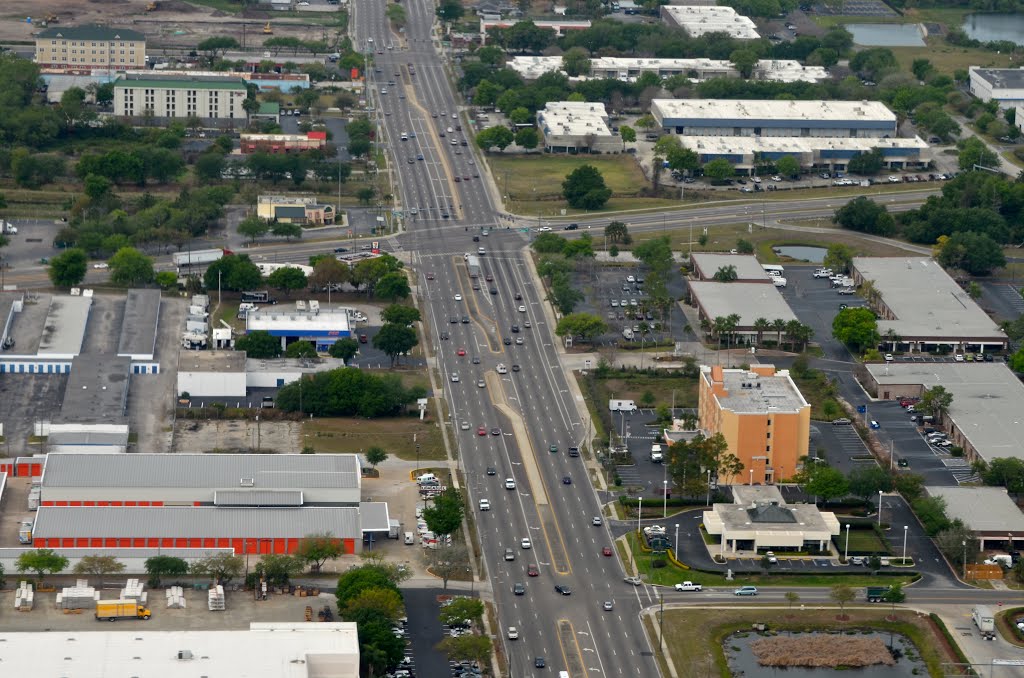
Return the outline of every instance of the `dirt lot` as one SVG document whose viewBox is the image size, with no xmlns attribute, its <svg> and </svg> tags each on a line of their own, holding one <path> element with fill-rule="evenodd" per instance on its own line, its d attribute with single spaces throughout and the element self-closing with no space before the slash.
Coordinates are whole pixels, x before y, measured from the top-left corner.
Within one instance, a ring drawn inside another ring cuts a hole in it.
<svg viewBox="0 0 1024 678">
<path fill-rule="evenodd" d="M 175 422 L 174 451 L 185 453 L 201 453 L 216 449 L 223 450 L 242 450 L 257 449 L 282 453 L 295 453 L 301 451 L 300 438 L 300 424 L 296 422 L 261 422 L 237 420 L 223 420 L 199 421 L 182 419 Z"/>
<path fill-rule="evenodd" d="M 245 28 L 245 44 L 251 48 L 263 43 L 262 29 L 267 20 L 272 20 L 273 37 L 297 37 L 301 39 L 322 39 L 322 24 L 309 23 L 307 19 L 282 18 L 271 12 L 248 10 L 243 14 L 233 14 L 177 0 L 159 0 L 157 12 L 145 12 L 147 0 L 38 0 L 26 9 L 0 16 L 0 42 L 32 42 L 34 33 L 40 30 L 37 21 L 52 13 L 58 17 L 59 25 L 108 24 L 112 22 L 145 33 L 148 39 L 148 51 L 153 52 L 162 47 L 194 47 L 199 41 L 212 36 L 231 36 L 243 43 L 243 24 Z M 26 16 L 33 17 L 34 23 L 26 23 Z"/>
</svg>

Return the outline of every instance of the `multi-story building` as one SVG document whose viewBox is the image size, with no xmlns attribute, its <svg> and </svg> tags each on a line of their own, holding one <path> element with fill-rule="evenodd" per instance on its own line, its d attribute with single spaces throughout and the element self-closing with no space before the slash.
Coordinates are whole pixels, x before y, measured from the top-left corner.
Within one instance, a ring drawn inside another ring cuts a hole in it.
<svg viewBox="0 0 1024 678">
<path fill-rule="evenodd" d="M 120 71 L 146 67 L 146 37 L 141 33 L 129 29 L 95 25 L 49 27 L 35 36 L 35 61 L 41 68 L 61 68 L 71 70 L 111 69 Z"/>
<path fill-rule="evenodd" d="M 802 101 L 754 100 L 656 99 L 651 102 L 651 113 L 664 132 L 685 136 L 802 137 L 866 138 L 897 137 L 897 116 L 882 103 L 875 101 Z"/>
<path fill-rule="evenodd" d="M 549 152 L 581 152 L 600 153 L 619 152 L 623 148 L 621 138 L 612 133 L 608 125 L 608 116 L 603 103 L 563 101 L 565 102 L 548 102 L 544 110 L 537 112 L 538 126 L 542 132 L 545 150 Z"/>
<path fill-rule="evenodd" d="M 975 96 L 984 101 L 996 100 L 1001 108 L 1015 108 L 1024 105 L 1024 68 L 990 68 L 970 67 L 969 72 L 970 92 Z"/>
<path fill-rule="evenodd" d="M 723 368 L 719 366 L 702 366 L 699 385 L 699 427 L 710 436 L 721 433 L 726 440 L 728 451 L 743 464 L 743 470 L 736 476 L 719 476 L 719 483 L 736 484 L 771 484 L 790 478 L 796 473 L 800 459 L 808 454 L 811 408 L 786 370 L 778 371 L 771 365 L 752 365 L 749 370 Z"/>
<path fill-rule="evenodd" d="M 146 73 L 125 75 L 114 82 L 114 112 L 116 116 L 133 117 L 147 116 L 157 119 L 168 119 L 196 117 L 211 124 L 227 121 L 246 121 L 247 114 L 242 105 L 247 96 L 247 87 L 242 79 L 234 77 L 170 77 Z"/>
</svg>

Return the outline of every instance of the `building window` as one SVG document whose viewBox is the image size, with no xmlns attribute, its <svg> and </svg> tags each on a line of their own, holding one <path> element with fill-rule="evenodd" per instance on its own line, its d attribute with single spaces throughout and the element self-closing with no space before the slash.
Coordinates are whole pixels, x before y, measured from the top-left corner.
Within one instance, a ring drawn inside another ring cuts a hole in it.
<svg viewBox="0 0 1024 678">
<path fill-rule="evenodd" d="M 771 432 L 766 433 L 767 439 L 770 439 L 771 437 Z"/>
</svg>

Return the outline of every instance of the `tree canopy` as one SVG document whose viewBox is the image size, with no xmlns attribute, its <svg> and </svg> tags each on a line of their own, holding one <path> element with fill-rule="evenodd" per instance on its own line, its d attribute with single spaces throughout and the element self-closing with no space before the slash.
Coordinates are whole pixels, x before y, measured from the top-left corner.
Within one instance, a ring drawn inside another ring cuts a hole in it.
<svg viewBox="0 0 1024 678">
<path fill-rule="evenodd" d="M 563 195 L 570 206 L 579 209 L 598 210 L 605 206 L 612 194 L 611 190 L 605 184 L 604 178 L 596 167 L 586 164 L 578 167 L 568 174 L 562 184 Z"/>
<path fill-rule="evenodd" d="M 851 307 L 840 310 L 833 320 L 832 327 L 833 336 L 838 340 L 858 350 L 876 347 L 881 339 L 878 330 L 877 320 L 869 308 L 862 307 Z"/>
<path fill-rule="evenodd" d="M 302 412 L 318 417 L 329 416 L 357 416 L 370 418 L 396 415 L 401 413 L 418 398 L 424 397 L 427 391 L 421 386 L 405 387 L 400 377 L 394 374 L 379 374 L 369 371 L 345 367 L 313 374 L 301 382 L 301 397 L 299 381 L 287 384 L 279 390 L 275 403 L 277 408 L 289 412 L 299 411 L 301 399 Z"/>
</svg>

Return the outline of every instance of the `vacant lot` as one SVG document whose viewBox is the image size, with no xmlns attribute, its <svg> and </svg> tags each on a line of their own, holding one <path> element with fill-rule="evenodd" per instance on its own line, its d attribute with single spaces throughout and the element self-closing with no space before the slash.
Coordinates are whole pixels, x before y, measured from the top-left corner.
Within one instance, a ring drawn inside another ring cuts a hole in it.
<svg viewBox="0 0 1024 678">
<path fill-rule="evenodd" d="M 417 460 L 417 446 L 419 460 L 444 460 L 446 456 L 440 429 L 432 415 L 421 422 L 415 415 L 407 417 L 369 420 L 352 418 L 339 418 L 308 420 L 302 426 L 302 447 L 310 447 L 316 452 L 361 453 L 374 446 L 379 446 L 389 453 L 405 460 Z"/>
<path fill-rule="evenodd" d="M 562 182 L 568 174 L 581 165 L 592 165 L 600 171 L 606 183 L 616 197 L 636 196 L 638 191 L 648 183 L 632 155 L 569 156 L 536 155 L 516 156 L 488 155 L 487 159 L 499 189 L 514 202 L 552 200 L 562 203 Z"/>
</svg>

